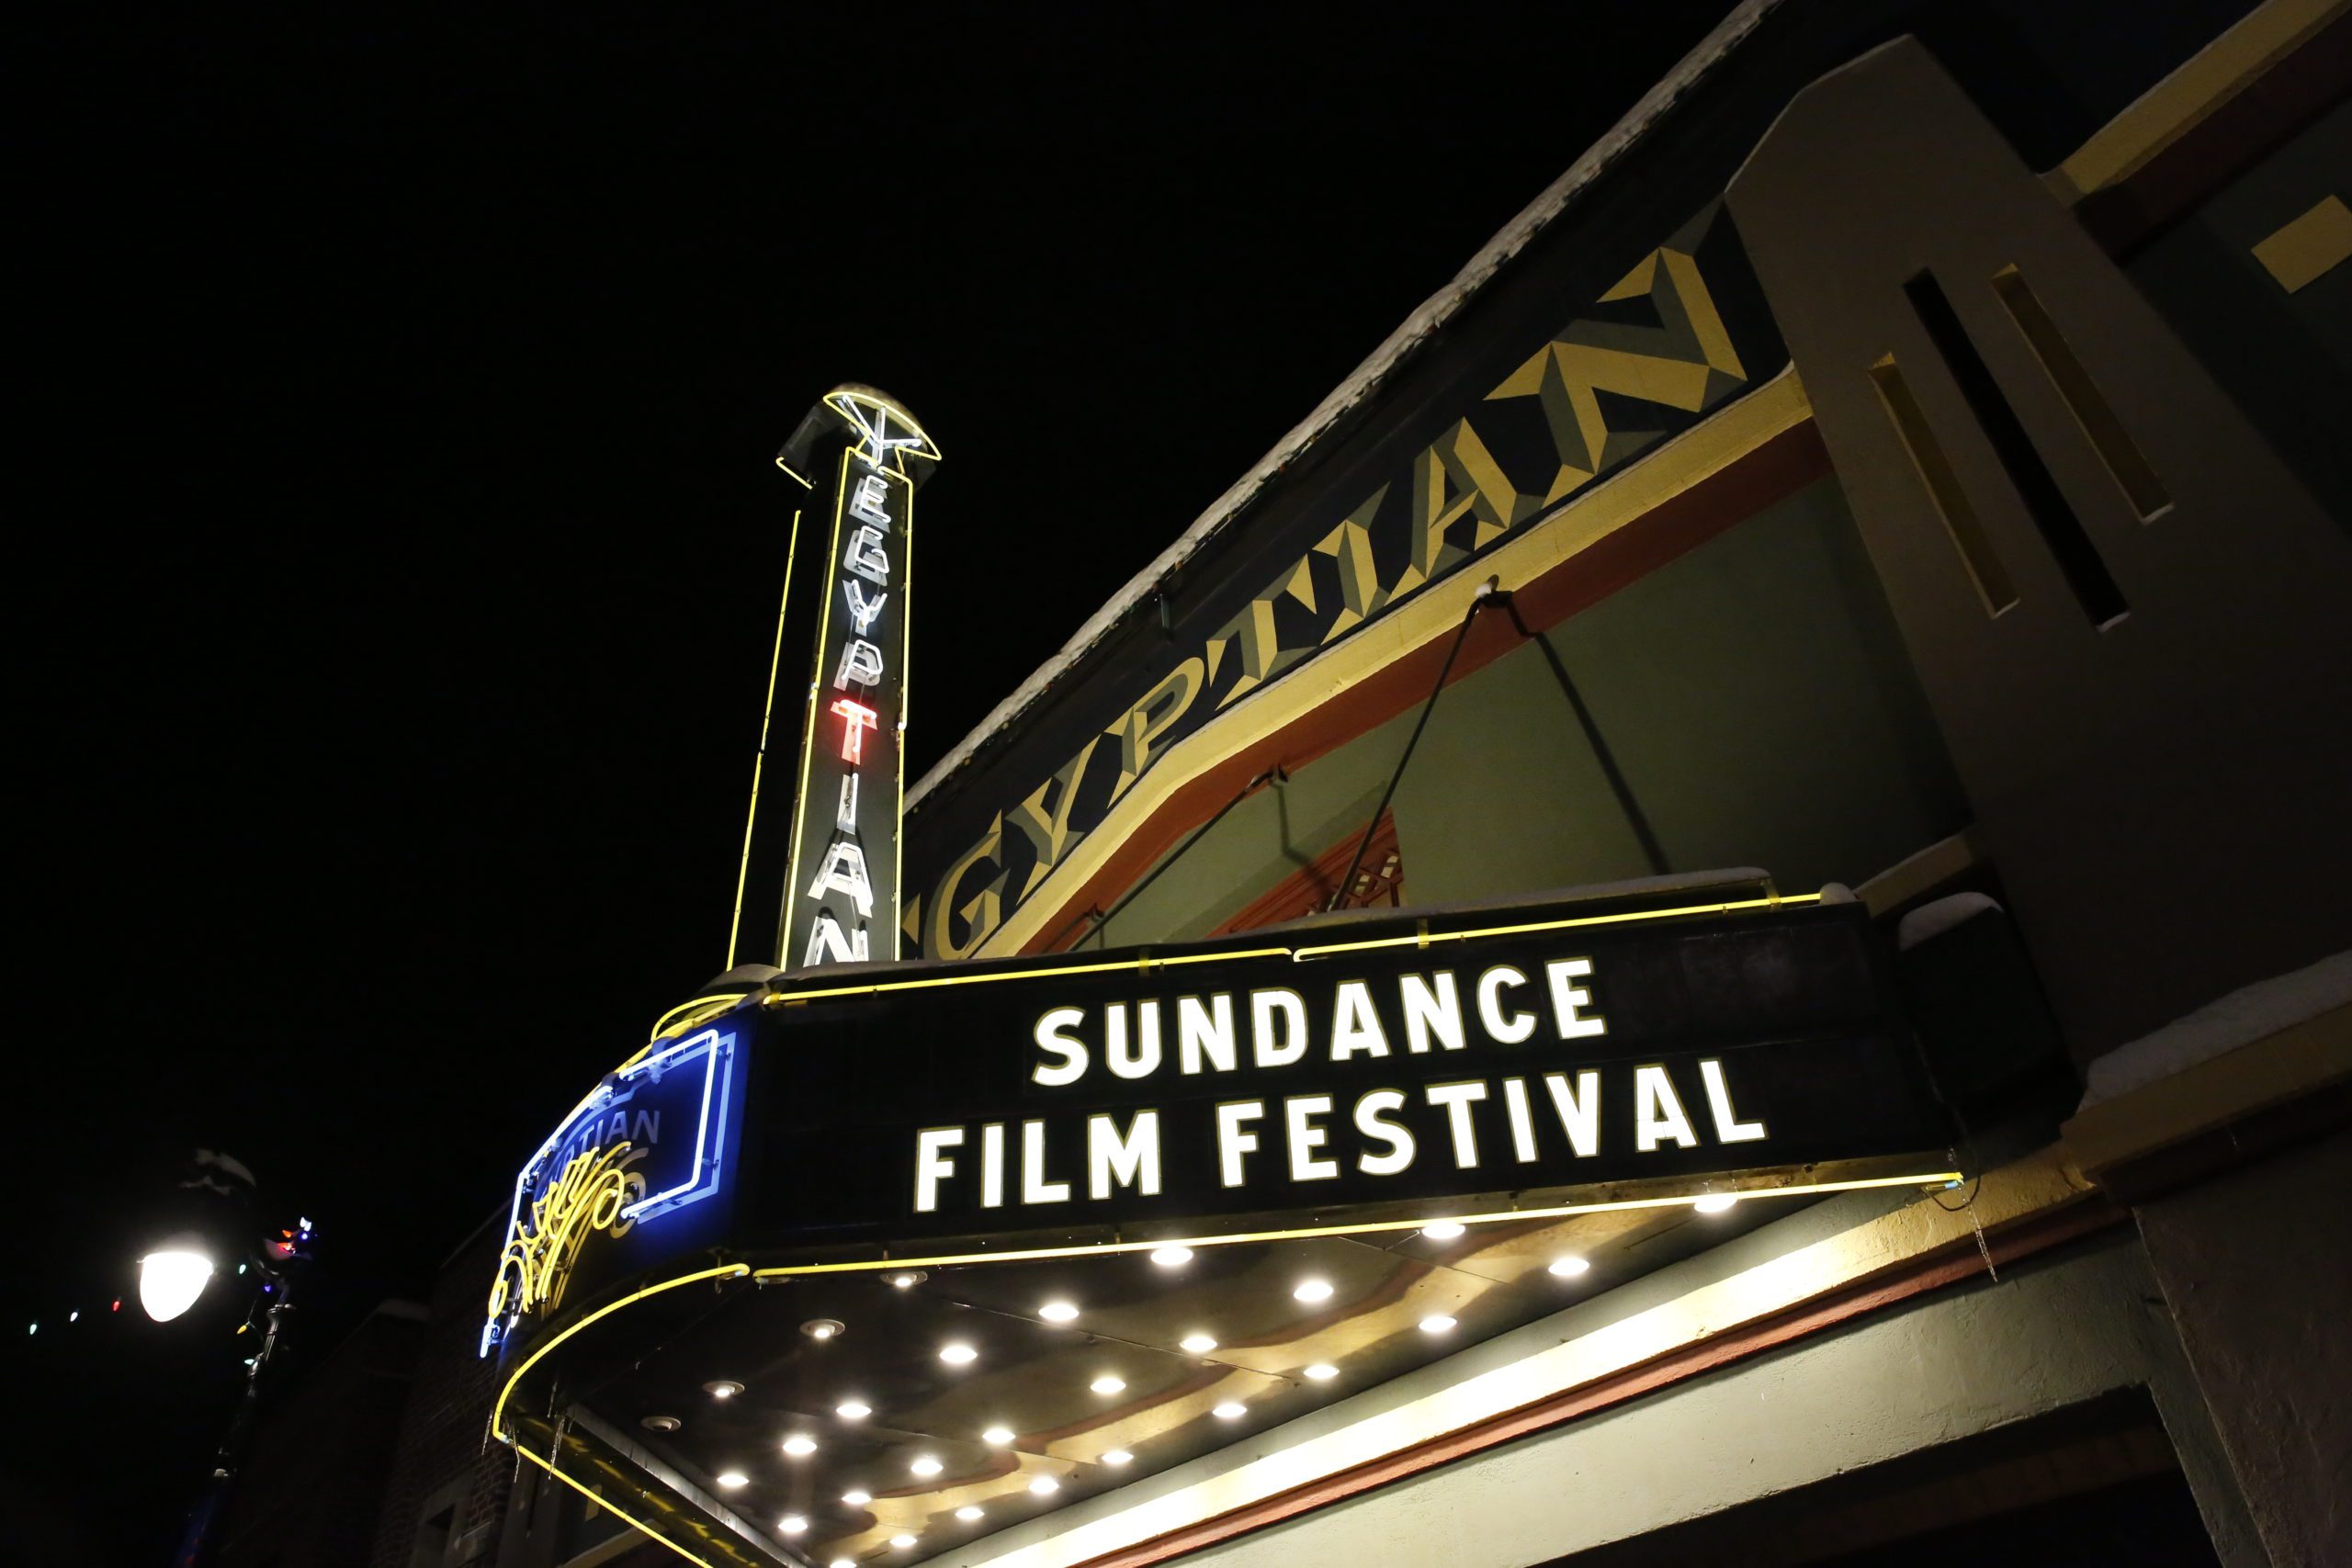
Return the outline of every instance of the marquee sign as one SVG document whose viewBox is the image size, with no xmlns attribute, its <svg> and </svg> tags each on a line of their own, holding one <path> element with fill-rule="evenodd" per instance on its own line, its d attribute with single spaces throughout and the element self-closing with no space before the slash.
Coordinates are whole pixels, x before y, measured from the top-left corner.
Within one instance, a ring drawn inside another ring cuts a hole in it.
<svg viewBox="0 0 2352 1568">
<path fill-rule="evenodd" d="M 1850 905 L 1642 922 L 1592 923 L 1571 909 L 1341 929 L 1346 940 L 1208 943 L 1165 953 L 1100 954 L 1054 968 L 1018 965 L 888 987 L 785 989 L 766 1004 L 786 1043 L 754 1089 L 757 1190 L 744 1200 L 803 1244 L 879 1243 L 905 1255 L 955 1250 L 957 1238 L 1053 1235 L 1077 1243 L 1140 1236 L 1205 1237 L 1273 1228 L 1343 1228 L 1387 1217 L 1522 1212 L 1702 1192 L 1765 1173 L 1812 1187 L 1934 1179 L 1950 1171 L 1950 1128 L 1893 1002 L 1866 911 Z"/>
<path fill-rule="evenodd" d="M 807 463 L 820 436 L 847 437 L 839 454 L 830 542 L 819 570 L 823 593 L 802 736 L 802 756 L 779 937 L 779 966 L 893 959 L 899 953 L 899 845 L 913 493 L 938 452 L 907 410 L 872 389 L 843 385 L 828 394 L 778 461 Z"/>
<path fill-rule="evenodd" d="M 1589 900 L 1441 915 L 1377 917 L 1155 950 L 781 976 L 698 1032 L 660 1045 L 602 1084 L 542 1146 L 518 1179 L 511 1236 L 527 1253 L 539 1236 L 573 1246 L 569 1298 L 694 1254 L 780 1271 L 1390 1225 L 1686 1200 L 1703 1192 L 1931 1183 L 1953 1177 L 1950 1124 L 1894 1003 L 1878 940 L 1862 908 L 1755 897 L 1669 911 Z M 533 1268 L 509 1248 L 484 1350 L 536 1306 Z M 628 1173 L 621 1198 L 594 1188 L 614 1168 Z"/>
</svg>

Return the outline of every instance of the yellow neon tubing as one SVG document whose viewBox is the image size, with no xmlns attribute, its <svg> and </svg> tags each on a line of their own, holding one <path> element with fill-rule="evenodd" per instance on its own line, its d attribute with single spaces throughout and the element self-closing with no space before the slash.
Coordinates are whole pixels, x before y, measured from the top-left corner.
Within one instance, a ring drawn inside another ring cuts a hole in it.
<svg viewBox="0 0 2352 1568">
<path fill-rule="evenodd" d="M 1296 947 L 1276 946 L 1236 951 L 1160 956 L 1146 951 L 1134 959 L 1080 964 L 1050 965 L 986 974 L 938 976 L 895 981 L 771 992 L 762 999 L 765 1005 L 783 1005 L 798 1001 L 1021 979 L 1135 970 L 1141 973 L 1181 965 L 1266 957 L 1287 957 L 1296 962 L 1325 954 L 1515 934 L 1817 903 L 1820 894 L 1786 895 L 1505 925 L 1453 931 L 1431 931 L 1352 942 Z"/>
<path fill-rule="evenodd" d="M 597 1493 L 582 1485 L 549 1462 L 541 1459 L 519 1442 L 515 1447 L 517 1453 L 537 1465 L 556 1479 L 578 1492 L 592 1503 L 613 1514 L 641 1534 L 663 1545 L 699 1568 L 717 1568 L 713 1564 L 653 1529 Z"/>
<path fill-rule="evenodd" d="M 1372 1223 L 1105 1243 L 1057 1247 L 901 1258 L 821 1264 L 775 1266 L 752 1269 L 754 1279 L 907 1269 L 912 1267 L 1019 1261 L 1127 1253 L 1172 1247 L 1199 1247 L 1421 1229 L 1440 1219 L 1467 1225 L 1522 1220 L 1564 1218 L 1585 1213 L 1687 1206 L 1705 1192 L 1470 1214 L 1453 1213 Z M 1726 1194 L 1745 1201 L 1887 1187 L 1936 1187 L 1962 1180 L 1962 1172 L 1947 1170 L 1833 1181 L 1736 1190 Z"/>
<path fill-rule="evenodd" d="M 528 1355 L 502 1387 L 491 1416 L 490 1427 L 492 1435 L 505 1442 L 513 1439 L 499 1428 L 505 1404 L 517 1383 L 536 1363 L 569 1337 L 606 1316 L 639 1301 L 677 1287 L 723 1276 L 737 1279 L 752 1272 L 748 1265 L 731 1263 L 684 1275 L 640 1289 L 589 1314 L 546 1339 Z"/>
</svg>

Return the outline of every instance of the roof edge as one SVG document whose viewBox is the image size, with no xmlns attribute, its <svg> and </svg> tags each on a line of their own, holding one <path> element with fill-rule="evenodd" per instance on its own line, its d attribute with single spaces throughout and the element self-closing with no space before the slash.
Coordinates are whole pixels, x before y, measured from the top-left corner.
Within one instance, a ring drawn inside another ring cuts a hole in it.
<svg viewBox="0 0 2352 1568">
<path fill-rule="evenodd" d="M 1566 209 L 1570 201 L 1635 144 L 1681 97 L 1714 70 L 1784 0 L 1745 0 L 1650 89 L 1599 140 L 1487 243 L 1444 288 L 1429 298 L 1340 384 L 1159 555 L 1087 620 L 1057 654 L 1029 676 L 908 791 L 904 805 L 910 809 L 970 761 L 984 744 L 1028 709 L 1156 588 L 1254 501 L 1272 480 L 1380 389 L 1509 263 Z"/>
</svg>

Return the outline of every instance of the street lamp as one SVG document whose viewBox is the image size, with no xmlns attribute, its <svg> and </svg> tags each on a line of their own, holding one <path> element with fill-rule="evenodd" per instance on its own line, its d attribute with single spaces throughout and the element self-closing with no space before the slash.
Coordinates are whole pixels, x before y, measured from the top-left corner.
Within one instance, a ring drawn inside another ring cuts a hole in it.
<svg viewBox="0 0 2352 1568">
<path fill-rule="evenodd" d="M 169 1322 L 187 1311 L 200 1296 L 215 1269 L 210 1258 L 203 1253 L 186 1247 L 171 1247 L 148 1253 L 140 1262 L 139 1296 L 142 1308 L 154 1322 Z"/>
</svg>

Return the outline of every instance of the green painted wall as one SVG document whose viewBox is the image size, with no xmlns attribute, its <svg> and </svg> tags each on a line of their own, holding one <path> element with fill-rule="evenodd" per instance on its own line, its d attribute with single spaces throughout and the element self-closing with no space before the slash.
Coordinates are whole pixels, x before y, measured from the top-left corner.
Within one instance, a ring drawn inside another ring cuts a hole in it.
<svg viewBox="0 0 2352 1568">
<path fill-rule="evenodd" d="M 1966 824 L 1967 809 L 1837 484 L 1825 479 L 1547 633 L 1675 872 L 1760 864 L 1791 891 L 1864 879 Z M 1408 897 L 1414 904 L 1471 900 L 1648 875 L 1653 869 L 1543 650 L 1531 642 L 1445 692 L 1394 802 Z M 1408 712 L 1244 802 L 1122 910 L 1102 935 L 1108 945 L 1199 936 L 1367 821 L 1418 716 Z"/>
</svg>

